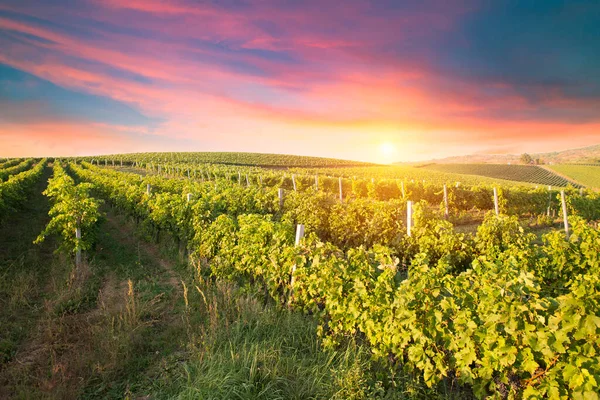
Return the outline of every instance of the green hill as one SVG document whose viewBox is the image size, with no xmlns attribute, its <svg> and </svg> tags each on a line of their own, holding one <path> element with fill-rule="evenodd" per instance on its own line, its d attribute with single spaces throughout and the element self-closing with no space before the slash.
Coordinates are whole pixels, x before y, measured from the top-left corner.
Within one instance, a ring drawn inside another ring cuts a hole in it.
<svg viewBox="0 0 600 400">
<path fill-rule="evenodd" d="M 570 184 L 579 187 L 580 185 L 570 181 L 565 178 L 546 169 L 537 166 L 521 165 L 489 164 L 431 164 L 421 167 L 424 169 L 450 173 L 483 176 L 492 178 L 536 184 L 563 187 Z"/>
<path fill-rule="evenodd" d="M 566 164 L 547 166 L 558 173 L 568 177 L 586 186 L 594 188 L 600 188 L 600 165 L 586 165 Z"/>
</svg>

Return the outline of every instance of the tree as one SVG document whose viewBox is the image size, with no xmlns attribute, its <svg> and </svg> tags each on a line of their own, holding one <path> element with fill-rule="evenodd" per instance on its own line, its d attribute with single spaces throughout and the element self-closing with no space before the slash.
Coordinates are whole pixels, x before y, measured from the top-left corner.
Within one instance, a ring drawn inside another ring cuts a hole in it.
<svg viewBox="0 0 600 400">
<path fill-rule="evenodd" d="M 520 160 L 523 164 L 531 164 L 533 161 L 533 159 L 529 154 L 525 153 L 521 155 Z"/>
</svg>

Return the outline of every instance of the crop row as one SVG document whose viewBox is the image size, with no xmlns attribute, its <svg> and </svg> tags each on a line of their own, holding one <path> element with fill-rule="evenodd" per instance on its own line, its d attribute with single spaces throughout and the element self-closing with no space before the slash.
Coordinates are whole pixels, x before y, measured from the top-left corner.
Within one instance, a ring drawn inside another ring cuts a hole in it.
<svg viewBox="0 0 600 400">
<path fill-rule="evenodd" d="M 156 227 L 185 243 L 198 276 L 232 280 L 259 292 L 267 292 L 275 301 L 315 315 L 320 321 L 319 332 L 330 346 L 350 335 L 360 334 L 369 342 L 375 356 L 412 371 L 431 387 L 444 379 L 472 388 L 477 397 L 497 397 L 597 398 L 600 367 L 600 233 L 578 217 L 571 217 L 572 235 L 567 239 L 561 231 L 552 231 L 544 236 L 541 244 L 521 227 L 515 217 L 489 215 L 474 236 L 456 233 L 449 222 L 428 214 L 425 208 L 417 207 L 414 235 L 401 235 L 396 238 L 403 244 L 393 248 L 376 243 L 370 246 L 340 248 L 312 232 L 297 245 L 293 242 L 294 223 L 280 214 L 263 212 L 277 207 L 272 196 L 258 188 L 229 184 L 215 189 L 213 183 L 201 183 L 153 176 L 145 178 L 86 165 L 70 167 L 79 179 L 93 183 L 99 195 L 141 223 Z M 355 230 L 362 216 L 358 214 L 339 223 Z"/>
</svg>

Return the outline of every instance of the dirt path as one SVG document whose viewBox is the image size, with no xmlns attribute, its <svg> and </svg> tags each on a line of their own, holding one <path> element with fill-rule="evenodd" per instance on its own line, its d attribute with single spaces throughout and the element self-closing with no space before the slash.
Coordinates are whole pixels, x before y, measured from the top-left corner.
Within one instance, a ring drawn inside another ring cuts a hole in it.
<svg viewBox="0 0 600 400">
<path fill-rule="evenodd" d="M 144 253 L 153 259 L 166 273 L 167 282 L 177 290 L 181 289 L 181 280 L 178 273 L 173 269 L 173 261 L 165 258 L 161 253 L 157 245 L 143 240 L 137 237 L 135 233 L 135 228 L 133 223 L 122 216 L 118 215 L 111 211 L 106 214 L 107 223 L 111 225 L 115 230 L 121 233 L 118 237 L 120 242 L 128 246 Z"/>
<path fill-rule="evenodd" d="M 107 217 L 98 239 L 97 249 L 89 261 L 76 270 L 70 262 L 53 263 L 51 284 L 45 286 L 44 301 L 39 307 L 38 314 L 44 316 L 38 320 L 29 317 L 30 335 L 20 346 L 14 358 L 6 363 L 0 377 L 0 398 L 38 398 L 61 399 L 84 398 L 124 398 L 135 392 L 145 392 L 145 387 L 150 387 L 163 359 L 180 350 L 186 334 L 180 315 L 181 283 L 171 261 L 162 256 L 156 246 L 143 241 L 135 235 L 134 226 L 122 217 L 107 209 Z"/>
</svg>

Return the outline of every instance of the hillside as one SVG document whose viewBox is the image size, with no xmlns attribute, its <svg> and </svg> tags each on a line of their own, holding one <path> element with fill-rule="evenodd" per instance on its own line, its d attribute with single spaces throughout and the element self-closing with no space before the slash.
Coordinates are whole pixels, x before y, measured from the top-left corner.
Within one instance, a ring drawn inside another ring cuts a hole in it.
<svg viewBox="0 0 600 400">
<path fill-rule="evenodd" d="M 538 153 L 529 153 L 534 159 L 538 158 L 542 159 L 544 163 L 560 164 L 579 163 L 596 163 L 600 164 L 600 144 L 582 148 L 570 149 L 558 152 Z M 473 155 L 457 156 L 437 159 L 421 162 L 420 164 L 434 163 L 439 164 L 503 164 L 510 163 L 514 164 L 520 162 L 520 154 L 471 154 Z"/>
<path fill-rule="evenodd" d="M 502 179 L 542 185 L 557 186 L 563 187 L 570 184 L 577 187 L 581 186 L 549 170 L 536 166 L 521 165 L 479 164 L 430 164 L 422 167 L 422 169 L 431 170 L 450 173 L 481 176 L 498 179 Z"/>
<path fill-rule="evenodd" d="M 589 187 L 594 188 L 600 188 L 600 166 L 580 165 L 553 165 L 548 167 L 549 169 Z"/>
</svg>

